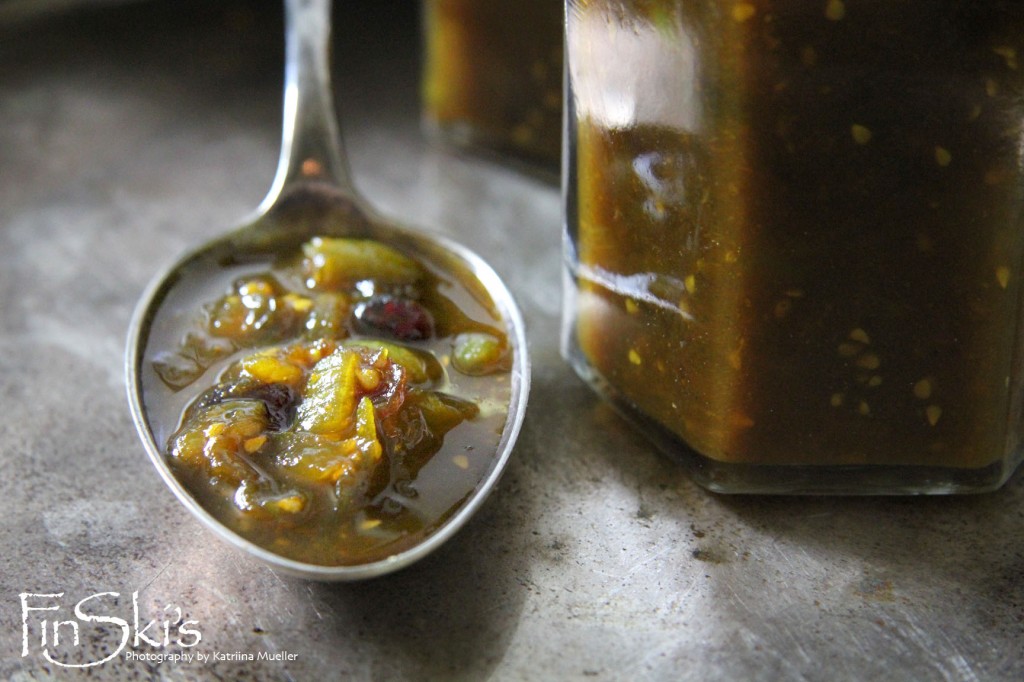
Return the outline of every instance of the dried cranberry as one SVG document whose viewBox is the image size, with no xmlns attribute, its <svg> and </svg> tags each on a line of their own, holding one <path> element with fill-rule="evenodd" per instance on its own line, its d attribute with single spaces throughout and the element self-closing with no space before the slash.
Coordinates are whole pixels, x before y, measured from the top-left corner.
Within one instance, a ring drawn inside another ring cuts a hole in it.
<svg viewBox="0 0 1024 682">
<path fill-rule="evenodd" d="M 380 295 L 357 305 L 354 312 L 357 331 L 367 334 L 384 335 L 403 341 L 416 341 L 431 338 L 434 333 L 434 322 L 431 314 L 422 305 L 410 299 L 384 295 Z"/>
</svg>

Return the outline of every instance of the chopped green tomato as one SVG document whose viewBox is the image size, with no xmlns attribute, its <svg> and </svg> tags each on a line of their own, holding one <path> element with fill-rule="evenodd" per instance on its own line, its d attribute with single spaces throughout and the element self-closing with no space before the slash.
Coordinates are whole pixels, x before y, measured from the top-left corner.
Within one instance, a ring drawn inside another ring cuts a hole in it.
<svg viewBox="0 0 1024 682">
<path fill-rule="evenodd" d="M 478 376 L 508 370 L 505 349 L 500 341 L 495 336 L 485 333 L 473 332 L 461 334 L 455 338 L 452 359 L 452 363 L 456 370 L 467 375 Z"/>
<path fill-rule="evenodd" d="M 347 434 L 352 426 L 356 403 L 357 372 L 360 358 L 359 354 L 351 350 L 341 349 L 320 361 L 315 365 L 306 385 L 306 395 L 298 409 L 298 422 L 302 429 L 317 434 L 332 435 L 338 437 Z"/>
<path fill-rule="evenodd" d="M 244 358 L 241 362 L 241 367 L 243 374 L 252 378 L 259 382 L 267 384 L 274 383 L 283 383 L 293 386 L 297 385 L 302 378 L 303 374 L 302 368 L 283 359 L 265 354 L 257 354 Z"/>
<path fill-rule="evenodd" d="M 239 337 L 244 335 L 252 329 L 252 325 L 247 322 L 250 318 L 255 322 L 256 317 L 251 309 L 246 308 L 242 303 L 240 296 L 233 294 L 222 299 L 210 311 L 210 331 L 215 335 L 225 337 Z"/>
<path fill-rule="evenodd" d="M 381 459 L 382 449 L 377 437 L 376 423 L 374 409 L 372 402 L 368 397 L 363 397 L 360 401 L 357 409 L 356 422 L 356 443 L 358 452 L 368 463 L 374 464 Z"/>
<path fill-rule="evenodd" d="M 474 403 L 444 393 L 411 389 L 399 412 L 380 421 L 380 433 L 389 450 L 403 453 L 404 467 L 414 470 L 425 464 L 442 447 L 447 434 L 464 422 L 475 420 L 480 411 Z"/>
<path fill-rule="evenodd" d="M 316 237 L 302 247 L 305 258 L 304 266 L 308 277 L 307 285 L 316 289 L 339 289 L 363 280 L 372 280 L 381 284 L 413 284 L 423 276 L 423 270 L 419 264 L 395 249 L 375 241 L 361 239 Z"/>
<path fill-rule="evenodd" d="M 383 448 L 377 436 L 375 411 L 371 399 L 363 396 L 355 409 L 354 432 L 351 437 L 342 438 L 293 430 L 279 437 L 281 447 L 275 461 L 282 473 L 286 474 L 293 482 L 300 483 L 333 486 L 340 506 L 347 506 L 359 495 L 366 493 L 371 479 L 383 455 Z"/>
<path fill-rule="evenodd" d="M 295 483 L 333 484 L 343 477 L 352 477 L 360 459 L 356 437 L 340 439 L 306 432 L 295 431 L 280 435 L 281 449 L 275 460 L 278 467 Z"/>
<path fill-rule="evenodd" d="M 155 357 L 152 363 L 152 367 L 163 383 L 171 389 L 176 391 L 185 388 L 193 383 L 206 369 L 193 357 L 179 351 L 164 351 Z"/>
<path fill-rule="evenodd" d="M 254 443 L 260 439 L 268 424 L 267 410 L 264 402 L 251 400 L 227 400 L 200 411 L 190 419 L 172 441 L 171 456 L 183 464 L 203 470 L 208 476 L 226 484 L 236 486 L 247 480 L 253 480 L 259 476 L 244 456 Z"/>
<path fill-rule="evenodd" d="M 476 417 L 480 409 L 472 402 L 442 393 L 422 393 L 422 399 L 418 401 L 418 406 L 422 413 L 425 421 L 430 428 L 435 437 L 441 437 L 463 421 Z"/>
<path fill-rule="evenodd" d="M 383 449 L 377 437 L 374 408 L 369 398 L 363 397 L 357 409 L 356 428 L 356 435 L 352 440 L 354 451 L 350 466 L 342 471 L 336 482 L 336 492 L 341 503 L 351 505 L 355 495 L 365 493 L 371 476 L 382 456 Z"/>
<path fill-rule="evenodd" d="M 443 368 L 434 356 L 428 353 L 418 351 L 395 343 L 373 339 L 348 339 L 339 344 L 344 348 L 362 348 L 374 352 L 384 352 L 388 360 L 403 367 L 413 383 L 422 384 L 439 380 L 443 375 Z"/>
<path fill-rule="evenodd" d="M 344 338 L 347 334 L 345 324 L 350 312 L 350 301 L 346 295 L 335 292 L 322 292 L 314 295 L 313 299 L 306 299 L 309 303 L 307 315 L 305 319 L 305 335 L 310 338 Z"/>
<path fill-rule="evenodd" d="M 185 344 L 189 351 L 189 355 L 194 358 L 198 365 L 205 368 L 217 361 L 231 354 L 235 346 L 227 339 L 215 337 L 197 332 L 190 332 L 186 337 Z"/>
<path fill-rule="evenodd" d="M 230 293 L 208 308 L 209 331 L 213 336 L 231 339 L 238 343 L 244 343 L 256 337 L 262 336 L 261 332 L 270 332 L 272 327 L 281 327 L 286 326 L 281 318 L 291 318 L 287 310 L 278 310 L 277 288 L 269 278 L 257 277 L 237 282 Z"/>
</svg>

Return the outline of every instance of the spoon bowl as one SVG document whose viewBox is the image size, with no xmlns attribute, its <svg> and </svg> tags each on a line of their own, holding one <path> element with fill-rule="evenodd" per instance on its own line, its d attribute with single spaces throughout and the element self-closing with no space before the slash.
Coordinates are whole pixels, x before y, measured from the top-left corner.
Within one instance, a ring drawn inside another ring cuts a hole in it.
<svg viewBox="0 0 1024 682">
<path fill-rule="evenodd" d="M 130 327 L 126 355 L 126 383 L 133 420 L 149 456 L 160 475 L 182 504 L 219 538 L 284 572 L 316 580 L 357 580 L 389 573 L 424 557 L 449 539 L 480 507 L 504 470 L 524 417 L 529 385 L 529 366 L 523 321 L 513 298 L 494 270 L 473 252 L 448 239 L 399 226 L 378 217 L 353 188 L 344 161 L 331 94 L 328 64 L 330 0 L 287 0 L 287 50 L 284 129 L 281 156 L 272 188 L 252 219 L 244 225 L 186 253 L 154 279 L 138 304 Z M 164 450 L 194 392 L 169 390 L 154 369 L 154 358 L 180 341 L 190 328 L 201 302 L 213 300 L 237 277 L 265 270 L 283 253 L 293 252 L 313 236 L 368 238 L 413 255 L 443 281 L 457 282 L 475 303 L 501 322 L 508 340 L 511 367 L 508 378 L 508 412 L 490 458 L 479 471 L 475 487 L 442 515 L 417 543 L 365 562 L 341 565 L 320 565 L 283 556 L 261 546 L 230 529 L 202 505 L 175 473 Z"/>
</svg>

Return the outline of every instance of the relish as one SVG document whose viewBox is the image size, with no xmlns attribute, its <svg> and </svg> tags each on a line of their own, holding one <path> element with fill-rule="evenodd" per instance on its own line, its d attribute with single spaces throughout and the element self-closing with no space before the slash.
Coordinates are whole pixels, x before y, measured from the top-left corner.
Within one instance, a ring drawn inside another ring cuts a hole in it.
<svg viewBox="0 0 1024 682">
<path fill-rule="evenodd" d="M 501 154 L 551 175 L 558 173 L 561 154 L 563 34 L 563 3 L 559 0 L 423 0 L 425 36 L 423 95 L 425 120 L 448 140 Z"/>
<path fill-rule="evenodd" d="M 181 344 L 156 356 L 152 367 L 169 390 L 190 394 L 178 428 L 167 440 L 166 455 L 173 471 L 205 509 L 236 533 L 282 556 L 313 564 L 344 565 L 378 560 L 415 544 L 447 518 L 476 487 L 497 444 L 508 411 L 510 348 L 502 325 L 486 303 L 475 300 L 472 288 L 445 276 L 398 249 L 370 239 L 319 236 L 309 239 L 294 253 L 278 258 L 269 269 L 240 273 L 221 296 L 205 304 Z"/>
<path fill-rule="evenodd" d="M 1021 408 L 1021 262 L 1024 255 L 1024 186 L 1020 163 L 1024 116 L 1024 5 L 1004 0 L 918 0 L 883 3 L 804 0 L 580 2 L 570 2 L 568 53 L 577 114 L 570 120 L 569 263 L 575 284 L 570 353 L 580 370 L 644 419 L 645 426 L 690 460 L 701 481 L 719 490 L 905 492 L 992 488 L 1005 480 L 1019 459 Z M 629 80 L 642 64 L 649 78 Z"/>
</svg>

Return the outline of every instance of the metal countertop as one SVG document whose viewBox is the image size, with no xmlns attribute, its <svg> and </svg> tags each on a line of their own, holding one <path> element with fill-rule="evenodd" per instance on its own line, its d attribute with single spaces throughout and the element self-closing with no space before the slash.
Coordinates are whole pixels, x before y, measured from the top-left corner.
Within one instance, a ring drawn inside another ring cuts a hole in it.
<svg viewBox="0 0 1024 682">
<path fill-rule="evenodd" d="M 510 467 L 482 512 L 443 549 L 398 574 L 360 584 L 317 584 L 282 576 L 215 540 L 174 500 L 148 461 L 128 416 L 122 373 L 123 342 L 131 310 L 151 276 L 186 247 L 237 223 L 259 203 L 272 179 L 279 147 L 282 30 L 276 3 L 188 2 L 88 4 L 50 14 L 12 12 L 17 2 L 0 2 L 0 509 L 0 679 L 75 679 L 75 672 L 43 659 L 39 621 L 70 618 L 77 601 L 105 592 L 82 608 L 126 623 L 128 642 L 118 622 L 82 622 L 78 647 L 65 625 L 56 661 L 74 665 L 115 657 L 87 670 L 94 679 L 822 680 L 1024 680 L 1024 478 L 1019 474 L 997 494 L 955 498 L 784 498 L 719 496 L 701 490 L 584 386 L 560 358 L 560 202 L 557 188 L 478 159 L 452 155 L 428 143 L 418 124 L 415 3 L 338 2 L 336 89 L 356 184 L 383 213 L 454 236 L 491 261 L 517 296 L 527 319 L 534 372 L 529 413 Z M 172 644 L 158 648 L 135 640 L 133 593 L 143 634 L 159 640 L 168 621 Z M 183 620 L 201 632 L 201 643 L 187 649 L 172 643 Z M 60 612 L 23 611 L 21 594 L 63 593 L 63 597 L 25 597 L 28 606 L 59 605 Z M 210 656 L 207 663 L 156 658 L 182 652 Z"/>
</svg>

